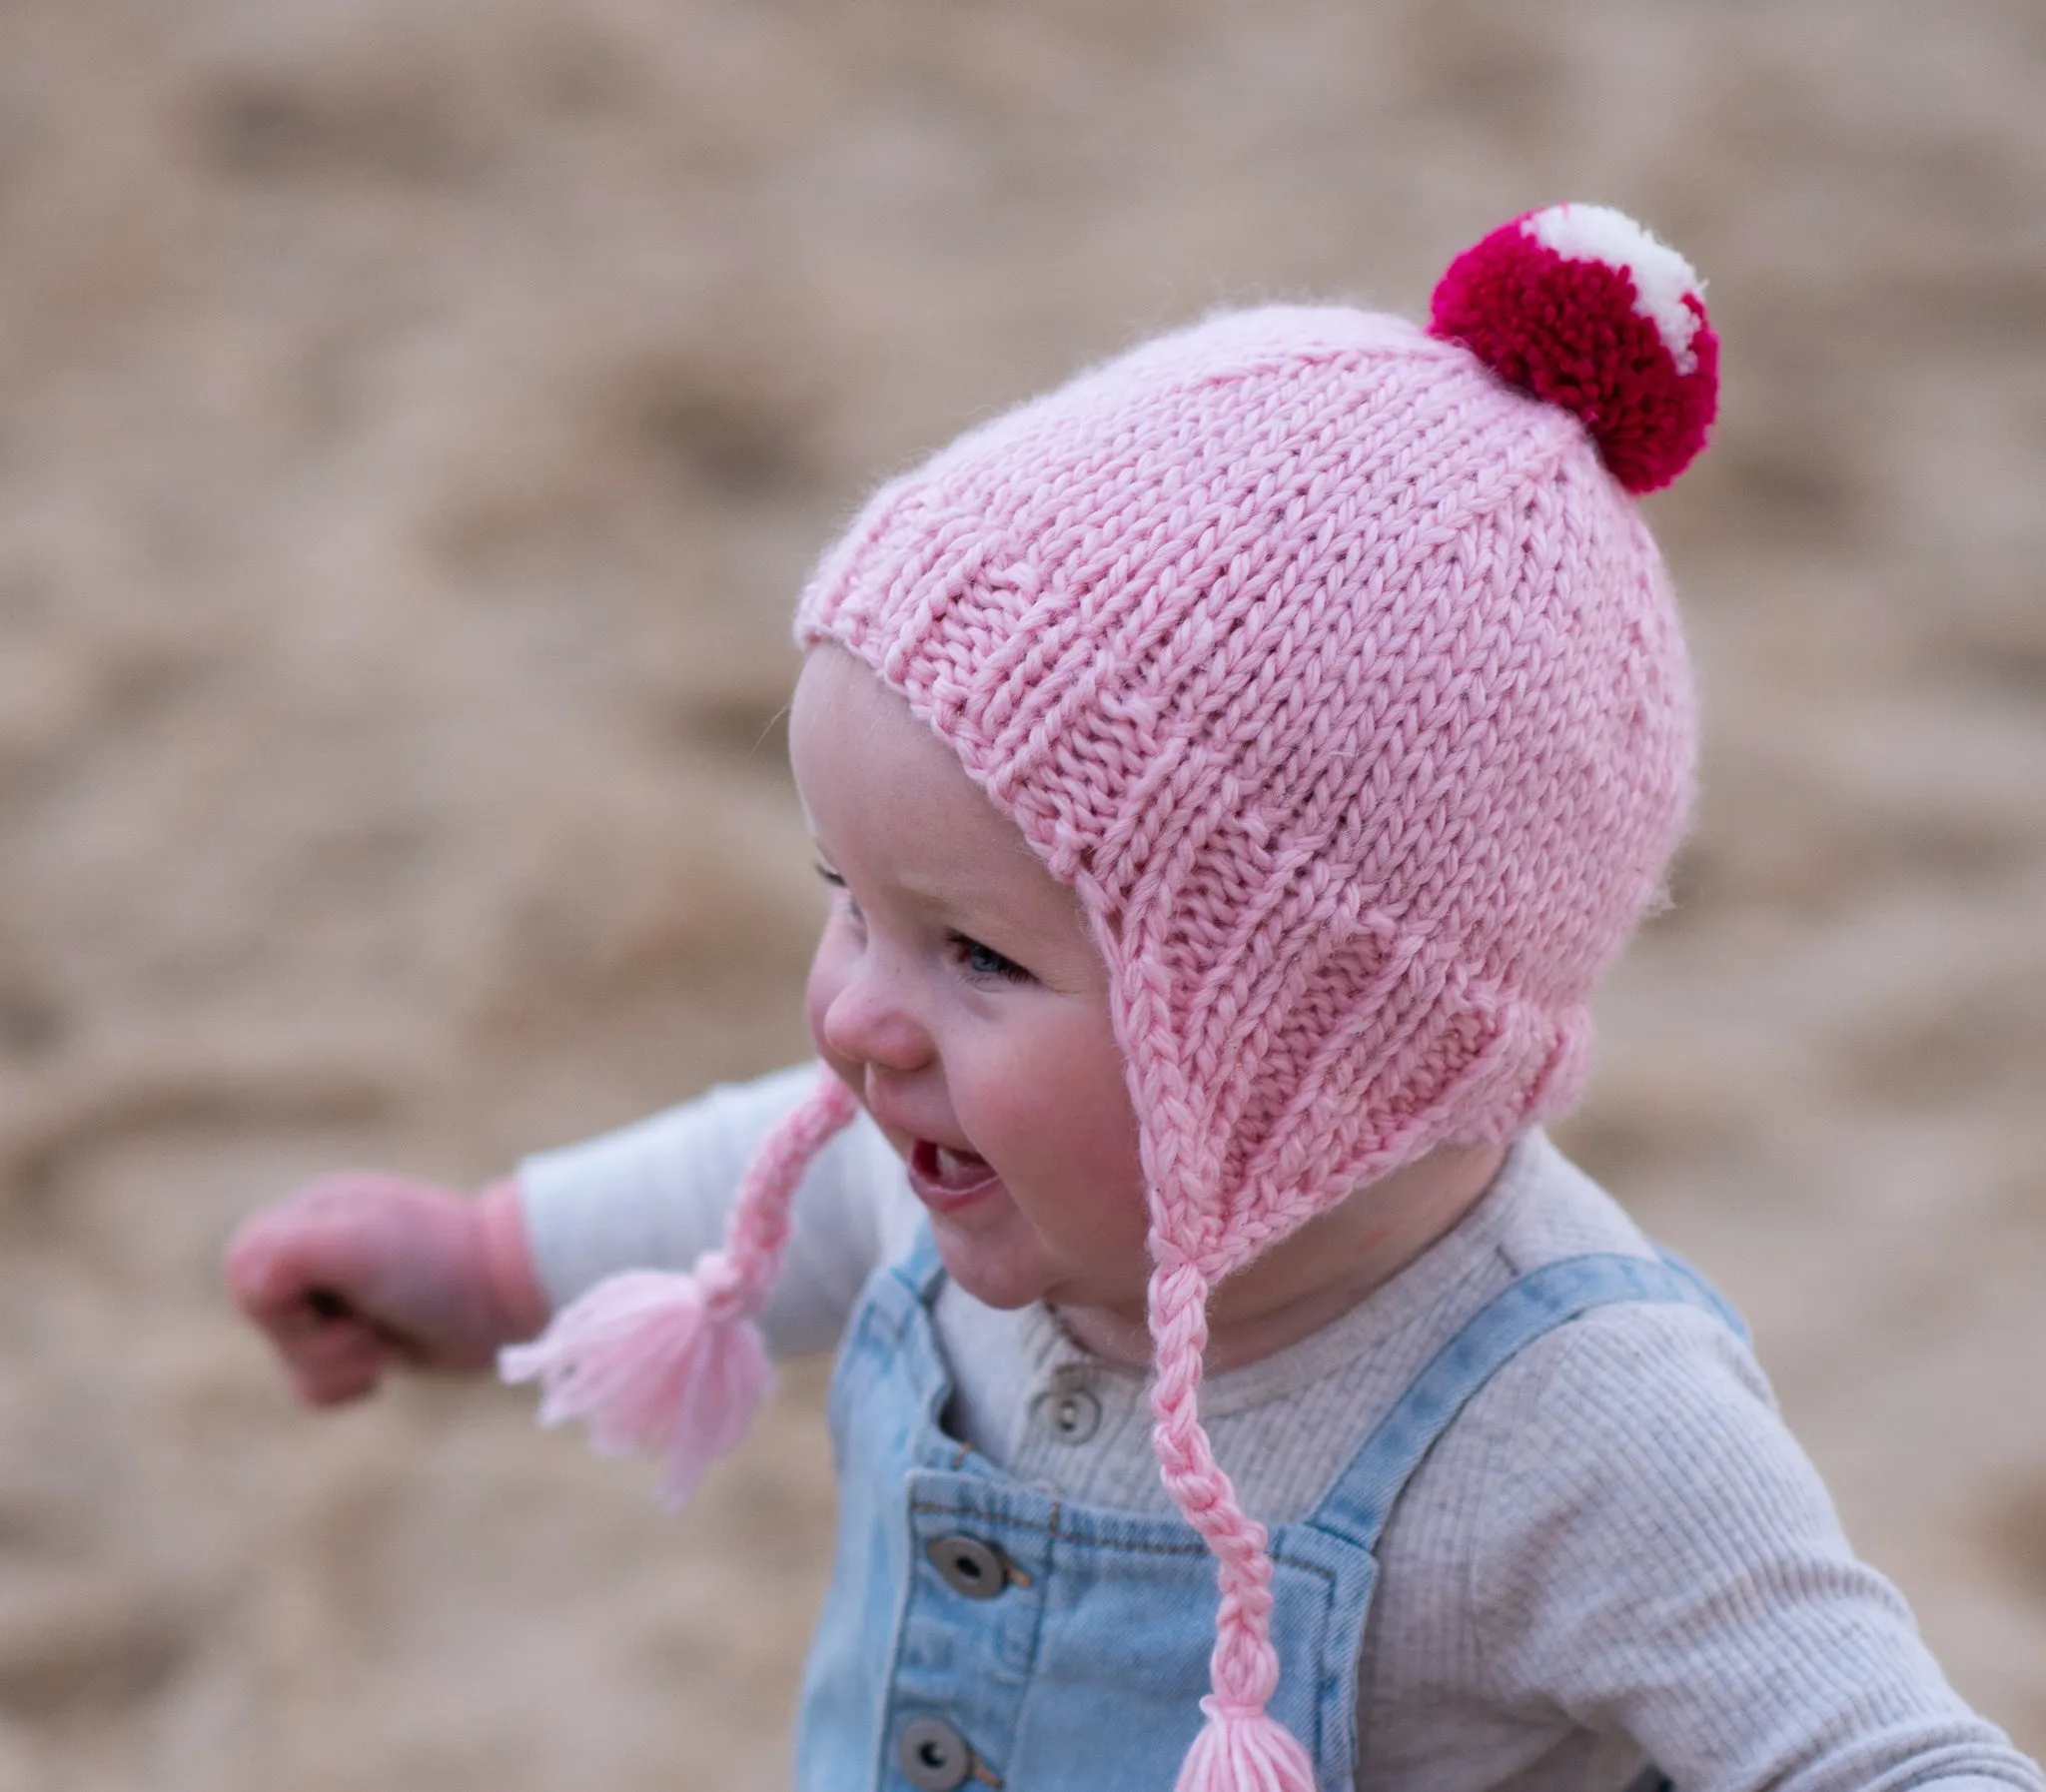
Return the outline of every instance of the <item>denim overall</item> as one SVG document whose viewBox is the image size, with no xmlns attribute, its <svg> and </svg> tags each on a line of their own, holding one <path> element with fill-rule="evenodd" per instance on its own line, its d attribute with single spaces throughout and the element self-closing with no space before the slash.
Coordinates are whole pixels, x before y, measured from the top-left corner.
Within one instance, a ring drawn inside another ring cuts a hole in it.
<svg viewBox="0 0 2046 1792">
<path fill-rule="evenodd" d="M 1006 1474 L 940 1428 L 951 1390 L 930 1315 L 944 1272 L 926 1231 L 903 1262 L 872 1277 L 849 1322 L 829 1396 L 841 1511 L 833 1578 L 806 1672 L 796 1751 L 800 1792 L 934 1792 L 1006 1786 L 1013 1792 L 1166 1792 L 1202 1721 L 1217 1603 L 1214 1560 L 1182 1518 L 1073 1504 Z M 1306 1746 L 1323 1792 L 1349 1792 L 1355 1782 L 1357 1676 L 1381 1530 L 1408 1479 L 1467 1400 L 1525 1344 L 1589 1309 L 1616 1302 L 1687 1303 L 1741 1326 L 1719 1296 L 1680 1263 L 1590 1254 L 1544 1266 L 1509 1286 L 1473 1316 L 1411 1383 L 1308 1517 L 1272 1528 L 1273 1632 L 1283 1670 L 1270 1710 Z"/>
</svg>

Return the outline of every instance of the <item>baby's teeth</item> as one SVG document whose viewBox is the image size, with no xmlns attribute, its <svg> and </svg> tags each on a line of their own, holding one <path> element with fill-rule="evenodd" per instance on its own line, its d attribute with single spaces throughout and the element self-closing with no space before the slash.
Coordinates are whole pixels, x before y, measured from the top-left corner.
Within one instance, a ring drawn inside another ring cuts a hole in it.
<svg viewBox="0 0 2046 1792">
<path fill-rule="evenodd" d="M 941 1145 L 936 1148 L 937 1166 L 940 1176 L 948 1178 L 955 1174 L 959 1167 L 960 1161 L 956 1153 Z"/>
</svg>

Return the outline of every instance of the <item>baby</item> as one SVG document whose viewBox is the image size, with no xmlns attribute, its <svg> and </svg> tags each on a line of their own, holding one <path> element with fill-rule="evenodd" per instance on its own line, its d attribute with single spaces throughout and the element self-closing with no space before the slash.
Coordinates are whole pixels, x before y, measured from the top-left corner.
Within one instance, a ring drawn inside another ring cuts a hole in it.
<svg viewBox="0 0 2046 1792">
<path fill-rule="evenodd" d="M 1945 1686 L 1894 1590 L 1850 1554 L 1813 1469 L 1781 1425 L 1736 1317 L 1543 1138 L 1583 1081 L 1592 989 L 1660 888 L 1689 800 L 1694 720 L 1683 646 L 1659 558 L 1630 497 L 1674 478 L 1705 439 L 1718 351 L 1688 265 L 1617 213 L 1570 205 L 1516 219 L 1456 261 L 1422 329 L 1343 308 L 1234 313 L 1150 343 L 979 429 L 876 494 L 802 594 L 790 755 L 831 905 L 808 981 L 808 1018 L 822 1064 L 721 1090 L 604 1139 L 532 1160 L 476 1200 L 388 1178 L 337 1177 L 251 1221 L 230 1253 L 230 1282 L 315 1403 L 358 1396 L 394 1361 L 481 1368 L 503 1344 L 507 1373 L 544 1381 L 543 1416 L 586 1415 L 600 1447 L 658 1447 L 674 1501 L 743 1430 L 773 1354 L 837 1347 L 830 1411 L 841 1494 L 837 1564 L 802 1692 L 796 1775 L 805 1792 L 980 1786 L 1233 1792 L 1712 1789 L 2026 1788 L 2046 1780 Z"/>
</svg>

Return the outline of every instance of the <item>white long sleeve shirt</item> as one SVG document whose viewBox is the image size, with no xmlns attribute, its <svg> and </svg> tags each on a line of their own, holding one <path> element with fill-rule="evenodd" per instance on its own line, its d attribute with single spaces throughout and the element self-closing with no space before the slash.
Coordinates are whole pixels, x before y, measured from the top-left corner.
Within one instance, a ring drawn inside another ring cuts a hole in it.
<svg viewBox="0 0 2046 1792">
<path fill-rule="evenodd" d="M 2046 1792 L 2046 1777 L 1949 1689 L 1893 1587 L 1852 1555 L 1814 1468 L 1782 1424 L 1760 1366 L 1727 1327 L 1688 1307 L 1637 1305 L 1600 1308 L 1529 1345 L 1470 1402 L 1411 1480 L 1382 1537 L 1380 1578 L 1359 1667 L 1359 1787 L 1378 1792 L 1617 1792 L 1651 1759 L 1685 1792 L 1899 1792 L 1905 1787 Z M 1248 1510 L 1271 1521 L 1303 1517 L 1412 1378 L 1472 1311 L 1522 1273 L 1582 1252 L 1654 1253 L 1617 1205 L 1535 1132 L 1516 1144 L 1491 1191 L 1453 1232 L 1332 1325 L 1273 1356 L 1207 1378 L 1202 1415 Z M 623 1267 L 685 1267 L 718 1239 L 725 1207 L 756 1146 L 816 1076 L 808 1066 L 708 1095 L 602 1138 L 525 1161 L 518 1173 L 536 1265 L 556 1306 Z M 1171 1510 L 1151 1453 L 1144 1376 L 1087 1354 L 1043 1308 L 997 1313 L 947 1282 L 933 1316 L 956 1385 L 947 1426 L 1004 1470 L 1076 1501 L 1155 1512 Z M 824 1149 L 799 1188 L 787 1261 L 762 1320 L 771 1350 L 786 1355 L 830 1348 L 869 1274 L 905 1252 L 922 1217 L 892 1150 L 864 1117 Z M 1101 1414 L 1084 1438 L 1051 1416 L 1077 1388 Z"/>
</svg>

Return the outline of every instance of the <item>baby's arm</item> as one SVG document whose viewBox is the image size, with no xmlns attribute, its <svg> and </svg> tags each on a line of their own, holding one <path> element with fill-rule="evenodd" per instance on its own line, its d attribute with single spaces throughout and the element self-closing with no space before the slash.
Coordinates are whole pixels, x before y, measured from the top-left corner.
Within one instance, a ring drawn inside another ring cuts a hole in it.
<svg viewBox="0 0 2046 1792">
<path fill-rule="evenodd" d="M 810 1090 L 817 1072 L 808 1066 L 708 1094 L 607 1136 L 526 1161 L 515 1176 L 474 1197 L 390 1176 L 356 1173 L 325 1179 L 248 1221 L 230 1248 L 226 1272 L 237 1301 L 277 1344 L 301 1396 L 318 1405 L 368 1394 L 393 1365 L 469 1370 L 487 1367 L 499 1346 L 536 1334 L 551 1311 L 615 1269 L 687 1267 L 718 1240 L 729 1199 L 759 1140 Z M 869 1270 L 907 1241 L 907 1191 L 892 1152 L 863 1119 L 822 1150 L 797 1192 L 787 1267 L 762 1318 L 771 1350 L 783 1355 L 829 1346 Z"/>
<path fill-rule="evenodd" d="M 1629 1734 L 1683 1792 L 1863 1792 L 1872 1786 L 2046 1792 L 2046 1779 L 1948 1687 L 1896 1590 L 1852 1554 L 1817 1473 L 1782 1423 L 1748 1352 L 1703 1317 L 1676 1310 L 1610 1310 L 1558 1331 L 1509 1366 L 1466 1415 L 1496 1432 L 1472 1583 L 1483 1657 L 1494 1700 L 1532 1715 L 1543 1705 L 1596 1732 Z"/>
</svg>

